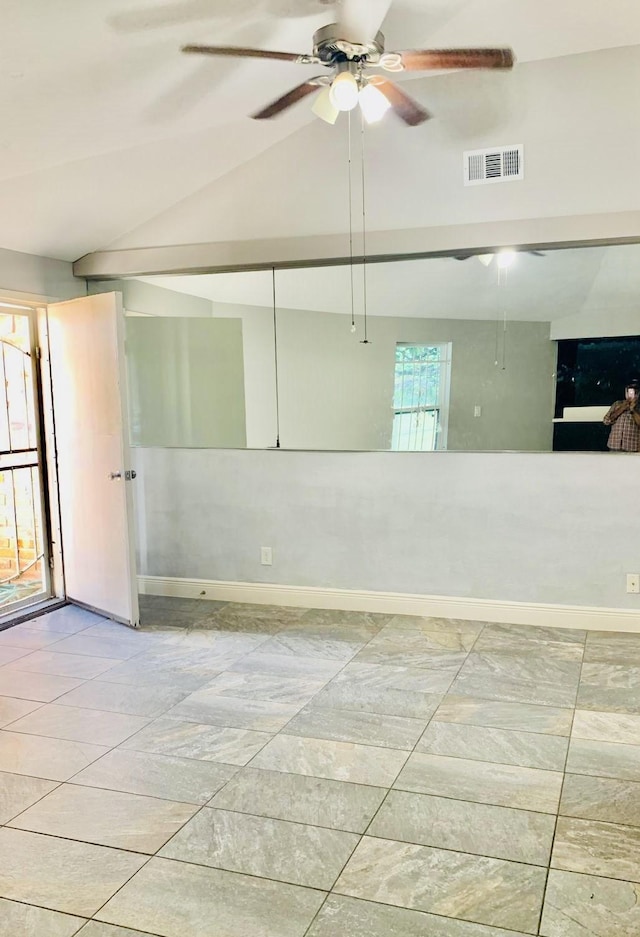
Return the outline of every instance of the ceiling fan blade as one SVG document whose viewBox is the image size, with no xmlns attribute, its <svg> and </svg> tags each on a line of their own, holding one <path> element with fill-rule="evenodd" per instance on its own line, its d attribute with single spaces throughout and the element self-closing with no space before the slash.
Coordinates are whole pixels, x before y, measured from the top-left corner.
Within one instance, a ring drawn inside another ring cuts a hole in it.
<svg viewBox="0 0 640 937">
<path fill-rule="evenodd" d="M 182 52 L 216 56 L 239 57 L 271 59 L 304 63 L 310 64 L 317 60 L 312 56 L 293 53 L 231 46 L 214 46 L 190 44 L 182 47 Z"/>
<path fill-rule="evenodd" d="M 252 115 L 253 119 L 259 120 L 272 118 L 308 95 L 317 91 L 323 85 L 319 81 L 312 79 L 295 87 L 286 94 L 276 100 L 260 111 Z"/>
<path fill-rule="evenodd" d="M 402 70 L 461 69 L 509 69 L 513 67 L 515 60 L 514 52 L 508 48 L 482 48 L 478 49 L 407 50 L 397 53 L 390 53 L 389 62 L 395 64 L 399 55 Z M 383 54 L 380 64 L 385 67 Z"/>
<path fill-rule="evenodd" d="M 357 42 L 365 42 L 374 38 L 379 30 L 391 5 L 392 0 L 342 0 L 337 9 L 340 38 Z"/>
<path fill-rule="evenodd" d="M 410 96 L 395 83 L 379 75 L 371 76 L 370 82 L 386 97 L 395 113 L 407 124 L 411 126 L 417 126 L 432 117 L 415 99 Z"/>
</svg>

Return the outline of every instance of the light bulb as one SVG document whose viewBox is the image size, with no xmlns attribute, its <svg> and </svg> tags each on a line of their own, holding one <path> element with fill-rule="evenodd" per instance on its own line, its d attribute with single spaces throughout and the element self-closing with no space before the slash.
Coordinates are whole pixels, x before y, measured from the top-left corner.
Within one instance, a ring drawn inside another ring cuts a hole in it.
<svg viewBox="0 0 640 937">
<path fill-rule="evenodd" d="M 497 253 L 497 264 L 500 269 L 506 269 L 512 266 L 516 258 L 517 254 L 514 250 L 504 250 Z"/>
<path fill-rule="evenodd" d="M 350 72 L 346 71 L 339 73 L 333 81 L 330 90 L 330 100 L 334 107 L 341 111 L 349 111 L 353 109 L 358 102 L 359 92 L 356 80 Z"/>
<path fill-rule="evenodd" d="M 486 267 L 490 266 L 493 260 L 494 256 L 493 254 L 480 254 L 476 255 L 478 260 Z"/>
<path fill-rule="evenodd" d="M 350 329 L 350 330 L 353 335 L 356 331 L 356 327 L 355 322 L 352 322 Z"/>
<path fill-rule="evenodd" d="M 382 92 L 372 84 L 368 84 L 359 92 L 359 102 L 362 112 L 367 123 L 374 123 L 380 120 L 391 106 L 390 102 Z"/>
<path fill-rule="evenodd" d="M 324 87 L 317 96 L 312 108 L 314 114 L 329 124 L 335 124 L 339 111 L 334 105 L 331 100 L 331 91 L 329 87 Z"/>
</svg>

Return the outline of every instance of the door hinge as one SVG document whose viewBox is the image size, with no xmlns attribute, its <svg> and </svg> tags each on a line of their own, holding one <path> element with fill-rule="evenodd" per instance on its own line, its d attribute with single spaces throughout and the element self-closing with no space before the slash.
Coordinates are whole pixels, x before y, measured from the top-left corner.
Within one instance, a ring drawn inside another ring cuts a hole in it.
<svg viewBox="0 0 640 937">
<path fill-rule="evenodd" d="M 48 564 L 50 569 L 53 570 L 55 565 L 54 558 L 51 554 L 48 559 Z"/>
<path fill-rule="evenodd" d="M 41 354 L 41 350 L 40 346 L 36 346 L 35 349 L 35 356 L 37 360 L 40 360 L 42 356 Z"/>
</svg>

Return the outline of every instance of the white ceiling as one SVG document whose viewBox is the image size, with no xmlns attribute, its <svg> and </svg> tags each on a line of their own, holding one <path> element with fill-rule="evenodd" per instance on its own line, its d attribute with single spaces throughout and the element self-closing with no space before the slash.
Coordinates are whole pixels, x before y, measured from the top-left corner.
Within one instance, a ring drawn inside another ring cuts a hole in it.
<svg viewBox="0 0 640 937">
<path fill-rule="evenodd" d="M 319 68 L 264 61 L 211 60 L 181 55 L 178 48 L 186 42 L 240 44 L 302 52 L 310 51 L 312 31 L 335 19 L 335 5 L 321 0 L 55 0 L 4 0 L 0 13 L 0 109 L 3 135 L 0 144 L 0 213 L 4 220 L 0 247 L 69 259 L 113 244 L 154 217 L 191 198 L 214 181 L 221 180 L 281 141 L 292 139 L 314 119 L 304 103 L 274 121 L 253 122 L 246 116 Z M 389 48 L 510 44 L 522 63 L 603 49 L 640 44 L 640 4 L 635 0 L 608 0 L 607 4 L 570 0 L 393 0 L 383 26 Z M 383 156 L 390 173 L 394 165 L 394 145 L 390 142 Z M 344 0 L 372 6 L 390 6 L 386 0 Z M 227 219 L 233 231 L 232 205 Z"/>
<path fill-rule="evenodd" d="M 580 314 L 637 308 L 637 297 L 640 292 L 640 244 L 550 251 L 542 257 L 518 252 L 511 268 L 499 272 L 495 260 L 487 267 L 473 257 L 463 261 L 445 258 L 374 264 L 367 266 L 367 314 L 374 316 L 402 316 L 428 318 L 488 319 L 505 314 L 510 321 L 550 321 Z M 280 270 L 276 272 L 276 307 L 351 314 L 351 272 L 349 266 Z M 267 271 L 193 276 L 140 278 L 160 287 L 226 304 L 273 307 L 272 274 Z M 362 265 L 354 268 L 354 301 L 356 315 L 362 312 Z"/>
</svg>

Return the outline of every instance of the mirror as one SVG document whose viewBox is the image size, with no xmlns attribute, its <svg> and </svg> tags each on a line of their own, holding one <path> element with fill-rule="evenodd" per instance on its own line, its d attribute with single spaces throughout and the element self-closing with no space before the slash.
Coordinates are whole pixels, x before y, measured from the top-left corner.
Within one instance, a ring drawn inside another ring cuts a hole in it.
<svg viewBox="0 0 640 937">
<path fill-rule="evenodd" d="M 127 346 L 134 446 L 229 447 L 352 450 L 605 450 L 608 433 L 601 420 L 611 403 L 623 397 L 625 383 L 640 375 L 640 245 L 628 244 L 424 258 L 376 263 L 188 276 L 151 277 L 122 282 L 127 319 Z"/>
</svg>

